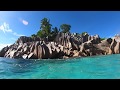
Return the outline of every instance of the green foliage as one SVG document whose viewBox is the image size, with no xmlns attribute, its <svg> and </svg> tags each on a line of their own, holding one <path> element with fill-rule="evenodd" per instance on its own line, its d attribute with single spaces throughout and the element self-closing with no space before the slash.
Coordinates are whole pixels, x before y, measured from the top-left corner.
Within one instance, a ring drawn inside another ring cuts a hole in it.
<svg viewBox="0 0 120 90">
<path fill-rule="evenodd" d="M 83 37 L 85 34 L 89 34 L 86 32 L 82 32 Z"/>
<path fill-rule="evenodd" d="M 67 24 L 63 24 L 59 27 L 61 28 L 63 33 L 70 32 L 71 27 L 72 26 Z"/>
<path fill-rule="evenodd" d="M 44 37 L 50 36 L 51 32 L 51 26 L 53 25 L 50 24 L 50 20 L 46 19 L 48 18 L 44 18 L 41 20 L 41 24 L 40 29 L 37 33 L 37 37 L 38 36 L 42 38 L 46 38 Z"/>
<path fill-rule="evenodd" d="M 107 39 L 105 38 L 100 38 L 101 41 Z"/>
<path fill-rule="evenodd" d="M 52 34 L 56 34 L 54 35 L 58 34 L 59 31 L 57 27 L 53 28 Z"/>
<path fill-rule="evenodd" d="M 50 20 L 46 19 L 48 18 L 44 18 L 41 20 L 41 24 L 40 29 L 36 34 L 31 35 L 31 37 L 36 37 L 37 36 L 43 38 L 48 38 L 48 40 L 53 41 L 57 35 L 60 31 L 61 30 L 56 27 L 52 28 L 52 31 L 51 29 L 52 25 L 50 24 Z M 59 27 L 61 28 L 63 33 L 69 32 L 71 27 L 71 26 L 67 24 L 63 24 Z"/>
<path fill-rule="evenodd" d="M 58 28 L 56 27 L 51 29 L 53 29 L 53 31 L 51 32 L 50 41 L 53 41 L 59 32 Z"/>
<path fill-rule="evenodd" d="M 38 35 L 32 34 L 31 37 L 36 37 Z"/>
<path fill-rule="evenodd" d="M 46 34 L 43 36 L 49 36 L 51 32 L 51 26 L 53 25 L 50 24 L 50 20 L 49 20 L 46 18 L 45 18 L 41 20 L 41 27 L 40 28 L 42 32 L 42 34 Z"/>
<path fill-rule="evenodd" d="M 42 37 L 40 38 L 44 38 L 46 36 L 44 32 L 45 31 L 40 30 L 37 32 L 37 36 Z"/>
</svg>

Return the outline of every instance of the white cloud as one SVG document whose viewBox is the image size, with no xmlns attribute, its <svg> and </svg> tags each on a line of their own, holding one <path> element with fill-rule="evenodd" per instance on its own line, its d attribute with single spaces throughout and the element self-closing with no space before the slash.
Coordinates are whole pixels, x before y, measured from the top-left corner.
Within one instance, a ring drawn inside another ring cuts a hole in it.
<svg viewBox="0 0 120 90">
<path fill-rule="evenodd" d="M 24 36 L 26 35 L 18 34 L 15 32 L 13 34 L 13 35 L 18 36 Z"/>
<path fill-rule="evenodd" d="M 0 27 L 0 30 L 4 32 L 4 33 L 9 32 L 13 32 L 12 29 L 9 28 L 9 23 L 8 25 L 5 21 Z"/>
<path fill-rule="evenodd" d="M 8 32 L 11 33 L 16 36 L 24 36 L 26 35 L 19 34 L 15 32 L 11 29 L 10 30 L 9 23 L 8 25 L 5 21 L 0 27 L 0 31 L 3 31 L 4 33 Z"/>
<path fill-rule="evenodd" d="M 24 25 L 28 25 L 28 22 L 26 20 L 22 20 L 22 22 Z"/>
<path fill-rule="evenodd" d="M 20 22 L 21 22 L 25 25 L 28 25 L 28 21 L 25 20 L 21 18 L 19 18 Z"/>
<path fill-rule="evenodd" d="M 0 50 L 5 47 L 8 46 L 13 45 L 11 44 L 0 44 Z"/>
</svg>

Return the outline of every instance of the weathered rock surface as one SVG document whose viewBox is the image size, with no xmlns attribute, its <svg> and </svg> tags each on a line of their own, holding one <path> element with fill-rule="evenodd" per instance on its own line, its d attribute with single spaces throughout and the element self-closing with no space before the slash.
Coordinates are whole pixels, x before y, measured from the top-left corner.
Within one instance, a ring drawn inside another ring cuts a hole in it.
<svg viewBox="0 0 120 90">
<path fill-rule="evenodd" d="M 0 52 L 0 57 L 4 57 L 5 53 L 8 51 L 9 47 L 7 46 L 3 48 Z"/>
<path fill-rule="evenodd" d="M 117 41 L 115 38 L 109 38 L 102 41 L 100 39 L 99 35 L 91 36 L 86 33 L 83 35 L 77 35 L 75 34 L 73 35 L 69 33 L 60 33 L 56 36 L 55 41 L 50 42 L 45 39 L 42 39 L 38 37 L 34 37 L 34 38 L 23 36 L 18 39 L 14 44 L 8 47 L 8 46 L 3 48 L 0 52 L 0 57 L 15 58 L 32 59 L 39 59 L 58 58 L 62 58 L 67 59 L 65 58 L 79 57 L 83 57 L 97 55 L 117 54 L 120 53 L 120 43 L 117 37 Z"/>
</svg>

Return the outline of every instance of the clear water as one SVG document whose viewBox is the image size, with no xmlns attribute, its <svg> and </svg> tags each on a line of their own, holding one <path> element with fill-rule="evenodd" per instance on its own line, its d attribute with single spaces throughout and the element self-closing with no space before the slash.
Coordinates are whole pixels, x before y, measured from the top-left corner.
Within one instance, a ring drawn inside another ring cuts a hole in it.
<svg viewBox="0 0 120 90">
<path fill-rule="evenodd" d="M 120 80 L 120 54 L 115 54 L 117 55 L 98 56 L 90 57 L 80 58 L 65 60 L 38 60 L 19 60 L 4 58 L 0 58 L 0 78 L 3 79 L 117 79 L 119 78 Z"/>
</svg>

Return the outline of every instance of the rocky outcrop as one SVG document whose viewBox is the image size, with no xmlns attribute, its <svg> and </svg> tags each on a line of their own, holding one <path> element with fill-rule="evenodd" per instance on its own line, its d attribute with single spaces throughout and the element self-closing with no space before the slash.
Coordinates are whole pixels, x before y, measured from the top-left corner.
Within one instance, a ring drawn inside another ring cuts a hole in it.
<svg viewBox="0 0 120 90">
<path fill-rule="evenodd" d="M 112 49 L 113 54 L 115 54 L 115 53 L 114 49 L 117 43 L 115 39 L 113 39 L 111 44 L 110 47 L 111 51 Z"/>
<path fill-rule="evenodd" d="M 0 57 L 4 57 L 5 53 L 8 51 L 9 47 L 7 46 L 3 48 L 0 52 Z"/>
<path fill-rule="evenodd" d="M 114 52 L 115 54 L 119 54 L 120 52 L 120 42 L 117 42 L 116 46 L 114 48 Z"/>
<path fill-rule="evenodd" d="M 38 37 L 30 37 L 22 36 L 15 42 L 19 44 L 29 42 L 36 41 L 40 41 L 42 39 Z"/>
<path fill-rule="evenodd" d="M 65 47 L 66 48 L 73 49 L 77 49 L 79 44 L 80 44 L 80 42 L 72 38 L 70 33 L 59 33 L 56 38 L 55 41 L 57 43 Z"/>
<path fill-rule="evenodd" d="M 74 36 L 69 33 L 59 33 L 56 38 L 55 41 L 57 43 L 65 47 L 66 48 L 67 48 L 75 50 L 80 50 L 80 47 L 79 46 L 83 43 L 89 41 L 90 41 L 94 44 L 96 44 L 100 43 L 100 39 L 99 35 L 91 36 L 86 33 L 83 35 L 76 36 L 72 37 Z"/>
<path fill-rule="evenodd" d="M 92 44 L 93 42 L 93 44 L 97 44 L 101 42 L 100 39 L 99 35 L 94 35 L 96 36 L 93 36 Z"/>
<path fill-rule="evenodd" d="M 73 35 L 69 33 L 59 33 L 56 37 L 54 41 L 47 41 L 46 39 L 42 39 L 38 37 L 29 37 L 23 36 L 18 39 L 14 44 L 8 47 L 8 46 L 3 48 L 0 52 L 0 57 L 15 58 L 32 59 L 46 59 L 50 58 L 52 59 L 57 58 L 61 58 L 65 59 L 75 57 L 83 57 L 97 55 L 117 54 L 120 53 L 120 43 L 118 39 L 117 40 L 114 38 L 109 38 L 101 41 L 99 35 L 91 36 L 90 35 L 86 33 L 83 35 L 79 35 L 75 34 Z"/>
</svg>

